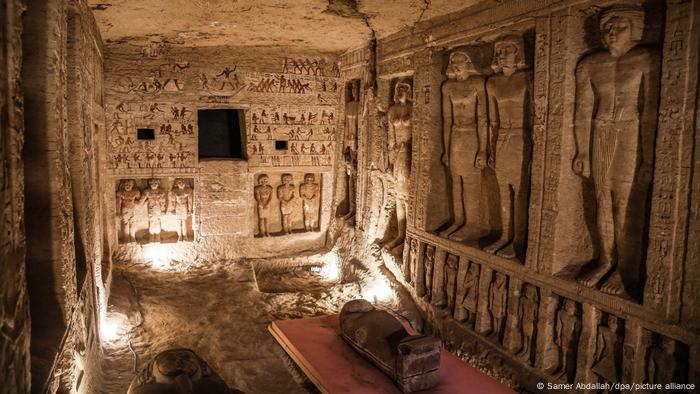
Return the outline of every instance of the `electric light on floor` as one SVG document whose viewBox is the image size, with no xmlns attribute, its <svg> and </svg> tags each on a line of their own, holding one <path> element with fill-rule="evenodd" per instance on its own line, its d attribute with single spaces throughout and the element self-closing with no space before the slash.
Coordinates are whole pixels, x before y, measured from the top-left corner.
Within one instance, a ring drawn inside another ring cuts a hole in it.
<svg viewBox="0 0 700 394">
<path fill-rule="evenodd" d="M 123 328 L 126 319 L 123 315 L 119 314 L 112 313 L 108 313 L 105 318 L 100 327 L 101 338 L 103 343 L 110 342 L 114 342 L 120 338 L 120 332 Z"/>
<path fill-rule="evenodd" d="M 367 288 L 363 289 L 362 294 L 362 298 L 368 301 L 376 303 L 379 302 L 386 302 L 392 300 L 394 296 L 394 293 L 389 283 L 385 279 L 379 278 L 375 278 Z"/>
<path fill-rule="evenodd" d="M 152 243 L 144 246 L 142 250 L 144 260 L 148 263 L 154 268 L 158 270 L 166 270 L 170 268 L 170 252 L 169 248 L 165 245 L 157 243 Z"/>
</svg>

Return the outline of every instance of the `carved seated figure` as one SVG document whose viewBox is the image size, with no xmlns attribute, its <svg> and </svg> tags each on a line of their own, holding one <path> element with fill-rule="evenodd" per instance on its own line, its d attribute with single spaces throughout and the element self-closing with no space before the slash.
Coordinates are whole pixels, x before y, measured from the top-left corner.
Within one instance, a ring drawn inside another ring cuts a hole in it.
<svg viewBox="0 0 700 394">
<path fill-rule="evenodd" d="M 408 393 L 431 388 L 437 385 L 438 371 L 440 360 L 440 340 L 435 338 L 421 335 L 411 336 L 399 321 L 387 312 L 376 308 L 365 300 L 359 299 L 347 302 L 343 307 L 340 314 L 340 324 L 343 339 L 358 352 L 390 376 L 404 393 Z"/>
<path fill-rule="evenodd" d="M 127 394 L 183 394 L 187 393 L 196 394 L 232 394 L 243 393 L 238 390 L 229 388 L 226 384 L 202 359 L 189 349 L 171 349 L 160 353 L 133 379 L 128 390 Z"/>
</svg>

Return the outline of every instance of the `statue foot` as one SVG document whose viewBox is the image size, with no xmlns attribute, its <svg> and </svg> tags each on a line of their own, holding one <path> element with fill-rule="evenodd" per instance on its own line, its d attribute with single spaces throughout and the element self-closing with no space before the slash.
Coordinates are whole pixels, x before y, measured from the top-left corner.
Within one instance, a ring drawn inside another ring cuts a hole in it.
<svg viewBox="0 0 700 394">
<path fill-rule="evenodd" d="M 453 234 L 454 233 L 458 230 L 462 228 L 463 224 L 464 223 L 455 223 L 448 227 L 447 229 L 440 232 L 439 235 L 446 238 Z"/>
<path fill-rule="evenodd" d="M 600 281 L 602 277 L 606 275 L 610 270 L 612 268 L 612 264 L 608 263 L 601 263 L 590 272 L 582 276 L 578 280 L 578 282 L 583 285 L 589 287 L 593 287 L 597 285 Z"/>
<path fill-rule="evenodd" d="M 484 248 L 484 252 L 485 251 L 489 253 L 494 254 L 504 246 L 508 243 L 508 239 L 504 238 L 502 238 L 490 245 Z"/>
<path fill-rule="evenodd" d="M 517 254 L 513 243 L 512 242 L 500 249 L 496 254 L 501 257 L 509 259 L 517 258 Z"/>
<path fill-rule="evenodd" d="M 615 295 L 622 295 L 626 294 L 623 282 L 619 273 L 616 269 L 608 279 L 601 287 L 601 291 L 608 294 Z"/>
<path fill-rule="evenodd" d="M 390 249 L 390 253 L 393 254 L 397 256 L 401 256 L 402 254 L 404 244 L 403 243 L 399 243 L 398 245 L 393 248 Z"/>
<path fill-rule="evenodd" d="M 386 249 L 391 250 L 397 247 L 403 240 L 400 238 L 395 238 L 387 244 L 385 246 Z"/>
<path fill-rule="evenodd" d="M 483 235 L 482 230 L 464 227 L 449 236 L 449 239 L 454 240 L 459 242 L 474 241 L 480 239 Z"/>
<path fill-rule="evenodd" d="M 349 212 L 342 217 L 343 220 L 347 220 L 354 217 L 355 215 L 355 211 L 353 210 Z"/>
</svg>

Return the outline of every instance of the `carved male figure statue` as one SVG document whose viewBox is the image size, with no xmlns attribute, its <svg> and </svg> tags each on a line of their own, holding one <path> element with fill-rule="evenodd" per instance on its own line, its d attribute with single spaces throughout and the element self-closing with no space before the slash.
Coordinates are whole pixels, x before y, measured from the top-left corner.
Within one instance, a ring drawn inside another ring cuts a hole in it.
<svg viewBox="0 0 700 394">
<path fill-rule="evenodd" d="M 410 100 L 411 86 L 405 82 L 398 82 L 395 87 L 394 96 L 394 103 L 389 109 L 387 115 L 389 127 L 388 138 L 388 148 L 390 165 L 393 169 L 393 174 L 396 186 L 396 200 L 397 234 L 386 246 L 390 251 L 400 247 L 404 243 L 406 228 L 406 215 L 408 200 L 412 145 L 412 104 Z"/>
<path fill-rule="evenodd" d="M 418 239 L 412 238 L 410 242 L 410 246 L 407 266 L 404 272 L 404 278 L 409 282 L 413 282 L 413 275 L 415 275 L 417 267 L 418 255 Z"/>
<path fill-rule="evenodd" d="M 567 299 L 563 301 L 562 307 L 557 314 L 555 326 L 555 344 L 559 347 L 560 351 L 559 375 L 565 378 L 567 382 L 573 381 L 576 368 L 576 358 L 578 339 L 581 328 L 581 324 L 577 315 L 575 302 Z"/>
<path fill-rule="evenodd" d="M 272 195 L 273 187 L 269 185 L 269 178 L 267 174 L 260 174 L 257 178 L 257 184 L 254 188 L 254 197 L 257 203 L 258 224 L 259 232 L 259 236 L 269 236 L 268 223 L 271 214 L 270 209 L 270 203 Z"/>
<path fill-rule="evenodd" d="M 618 333 L 618 320 L 614 315 L 609 315 L 607 326 L 599 323 L 598 328 L 596 342 L 596 348 L 594 356 L 594 363 L 591 369 L 594 373 L 609 382 L 618 382 L 620 377 L 619 370 L 621 363 L 622 352 L 621 349 L 621 340 Z"/>
<path fill-rule="evenodd" d="M 188 218 L 192 213 L 192 189 L 187 184 L 184 179 L 179 178 L 174 181 L 174 186 L 171 192 L 171 212 L 175 214 L 178 222 L 178 226 L 177 230 L 178 236 L 178 241 L 184 241 L 187 237 L 187 222 Z"/>
<path fill-rule="evenodd" d="M 120 218 L 122 230 L 122 235 L 126 240 L 128 242 L 135 242 L 135 229 L 133 225 L 136 206 L 137 202 L 141 196 L 140 191 L 135 186 L 135 181 L 130 179 L 122 181 L 116 194 L 116 205 L 117 213 Z"/>
<path fill-rule="evenodd" d="M 281 177 L 282 184 L 277 187 L 277 195 L 280 205 L 283 232 L 290 235 L 292 232 L 292 220 L 293 206 L 292 201 L 295 197 L 295 188 L 293 184 L 293 179 L 291 174 L 283 174 Z"/>
<path fill-rule="evenodd" d="M 346 120 L 344 142 L 343 155 L 345 163 L 346 189 L 346 198 L 348 206 L 348 210 L 343 219 L 351 219 L 355 215 L 356 203 L 356 196 L 357 148 L 357 141 L 359 109 L 358 83 L 351 81 L 348 85 L 349 89 L 348 94 L 348 101 L 345 107 L 345 116 Z"/>
<path fill-rule="evenodd" d="M 149 227 L 149 242 L 160 242 L 161 224 L 161 219 L 167 208 L 166 203 L 166 194 L 160 187 L 160 180 L 156 178 L 152 178 L 148 180 L 149 188 L 143 192 L 141 203 L 145 203 L 147 207 Z"/>
<path fill-rule="evenodd" d="M 580 60 L 576 73 L 576 105 L 574 130 L 577 150 L 573 163 L 573 172 L 592 181 L 596 197 L 595 239 L 599 245 L 599 259 L 594 269 L 578 278 L 582 284 L 592 287 L 598 285 L 605 276 L 609 274 L 600 291 L 620 295 L 640 288 L 641 257 L 647 196 L 652 174 L 658 100 L 660 61 L 657 50 L 638 45 L 644 29 L 644 12 L 641 7 L 632 5 L 615 5 L 604 10 L 600 17 L 600 28 L 606 50 L 589 54 Z"/>
<path fill-rule="evenodd" d="M 533 338 L 536 329 L 539 301 L 539 297 L 537 292 L 537 288 L 531 285 L 525 285 L 525 290 L 521 297 L 518 310 L 518 316 L 522 326 L 523 343 L 521 352 L 519 354 L 525 359 L 528 364 L 531 362 Z"/>
<path fill-rule="evenodd" d="M 424 261 L 423 260 L 424 266 L 425 277 L 424 275 L 425 293 L 424 298 L 428 301 L 432 299 L 433 275 L 434 271 L 435 253 L 435 247 L 431 245 L 426 246 Z"/>
<path fill-rule="evenodd" d="M 523 39 L 519 36 L 507 36 L 497 40 L 492 68 L 496 74 L 487 81 L 487 90 L 489 98 L 490 144 L 489 162 L 494 168 L 499 188 L 501 212 L 502 232 L 499 240 L 485 248 L 486 251 L 507 258 L 515 258 L 524 251 L 526 241 L 531 151 L 531 135 L 532 75 L 525 58 Z"/>
<path fill-rule="evenodd" d="M 446 306 L 448 311 L 452 315 L 454 310 L 455 304 L 456 283 L 456 279 L 459 259 L 458 256 L 452 254 L 448 254 L 443 269 L 443 288 L 442 293 L 444 297 L 441 301 L 440 306 Z"/>
<path fill-rule="evenodd" d="M 317 198 L 319 194 L 320 187 L 318 183 L 315 182 L 315 175 L 310 173 L 304 175 L 304 182 L 300 185 L 299 190 L 300 197 L 302 198 L 303 216 L 305 231 L 313 231 L 317 228 L 318 216 L 318 203 Z"/>
<path fill-rule="evenodd" d="M 478 293 L 479 271 L 478 265 L 474 263 L 469 263 L 469 267 L 466 273 L 464 281 L 462 285 L 461 298 L 454 315 L 456 320 L 470 324 L 474 322 L 476 317 Z"/>
<path fill-rule="evenodd" d="M 491 316 L 492 330 L 492 334 L 497 342 L 502 341 L 503 325 L 504 319 L 506 315 L 507 305 L 507 285 L 505 275 L 494 271 L 494 278 L 490 285 L 489 292 L 489 309 Z"/>
<path fill-rule="evenodd" d="M 485 87 L 485 78 L 478 73 L 467 50 L 455 50 L 450 54 L 449 63 L 446 72 L 448 79 L 442 86 L 442 106 L 444 151 L 441 158 L 442 162 L 448 169 L 451 177 L 452 193 L 452 225 L 440 234 L 455 240 L 464 240 L 477 239 L 481 236 L 478 219 L 480 207 L 481 179 L 481 172 L 487 164 L 487 99 Z"/>
<path fill-rule="evenodd" d="M 673 340 L 661 336 L 658 343 L 650 349 L 647 367 L 647 382 L 655 384 L 666 384 L 672 382 L 685 382 L 685 375 L 680 371 L 687 367 L 676 355 L 675 344 Z"/>
</svg>

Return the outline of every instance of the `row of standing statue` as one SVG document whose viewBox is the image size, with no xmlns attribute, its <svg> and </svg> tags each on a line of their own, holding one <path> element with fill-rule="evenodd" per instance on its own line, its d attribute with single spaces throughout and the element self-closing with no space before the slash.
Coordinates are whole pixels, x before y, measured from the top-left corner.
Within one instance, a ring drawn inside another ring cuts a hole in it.
<svg viewBox="0 0 700 394">
<path fill-rule="evenodd" d="M 645 215 L 637 213 L 646 212 L 653 162 L 660 66 L 658 49 L 640 44 L 644 27 L 644 10 L 639 6 L 626 4 L 609 6 L 600 13 L 600 28 L 604 49 L 585 55 L 579 62 L 576 71 L 575 114 L 574 118 L 575 152 L 569 168 L 593 190 L 594 198 L 583 197 L 583 206 L 574 208 L 584 212 L 593 211 L 590 231 L 598 257 L 578 278 L 580 283 L 613 295 L 628 295 L 640 286 Z M 478 47 L 461 47 L 451 51 L 442 90 L 443 150 L 441 161 L 448 171 L 451 194 L 443 200 L 450 201 L 450 218 L 439 232 L 441 236 L 460 242 L 484 240 L 487 232 L 480 223 L 479 214 L 490 211 L 481 206 L 483 170 L 492 167 L 499 190 L 500 234 L 498 239 L 484 246 L 484 250 L 504 258 L 521 259 L 526 249 L 533 125 L 533 73 L 528 62 L 522 36 L 510 35 L 495 40 L 491 75 L 487 77 L 480 71 Z M 400 81 L 395 86 L 393 104 L 388 111 L 388 167 L 393 175 L 396 187 L 395 200 L 398 229 L 395 237 L 384 245 L 396 254 L 404 243 L 411 164 L 412 107 L 410 84 Z M 358 107 L 354 86 L 346 110 L 346 168 L 348 199 L 354 201 Z"/>
<path fill-rule="evenodd" d="M 541 315 L 541 291 L 537 286 L 527 283 L 509 283 L 515 279 L 495 270 L 488 270 L 480 264 L 447 252 L 441 264 L 437 261 L 437 247 L 427 244 L 422 251 L 418 239 L 412 238 L 409 243 L 408 257 L 403 270 L 405 279 L 416 289 L 416 294 L 434 307 L 445 310 L 454 320 L 488 338 L 527 364 L 543 368 L 549 375 L 566 382 L 575 382 L 583 321 L 581 306 L 575 301 L 555 295 L 557 305 L 553 316 Z M 615 383 L 622 381 L 622 369 L 633 367 L 625 364 L 635 360 L 623 360 L 624 320 L 613 315 L 602 313 L 597 321 L 593 343 L 592 361 L 589 367 L 594 375 L 607 382 Z M 687 350 L 685 345 L 663 335 L 649 332 L 646 343 L 647 349 L 636 349 L 645 355 L 644 381 L 651 383 L 685 382 L 688 378 Z M 537 343 L 545 340 L 551 343 L 552 351 L 545 355 L 537 353 Z M 552 327 L 538 335 L 541 319 L 546 319 Z M 547 331 L 551 337 L 546 339 L 541 337 Z"/>
<path fill-rule="evenodd" d="M 306 232 L 318 230 L 320 185 L 316 181 L 316 175 L 309 173 L 304 175 L 304 180 L 298 189 L 302 204 L 303 226 Z M 276 195 L 279 202 L 280 220 L 282 228 L 281 234 L 291 234 L 294 228 L 293 216 L 298 207 L 295 184 L 294 186 L 292 174 L 281 174 L 281 183 L 276 189 Z M 274 189 L 269 183 L 269 175 L 260 173 L 257 178 L 257 184 L 254 188 L 254 195 L 257 205 L 258 226 L 259 236 L 264 237 L 270 236 L 269 223 L 273 215 L 271 203 Z"/>
<path fill-rule="evenodd" d="M 161 187 L 161 180 L 157 178 L 152 178 L 147 181 L 149 187 L 142 190 L 137 189 L 135 180 L 129 179 L 121 181 L 116 196 L 116 207 L 121 226 L 123 241 L 128 242 L 136 242 L 136 220 L 137 208 L 144 205 L 146 206 L 148 224 L 149 242 L 160 242 L 163 216 L 169 211 L 174 215 L 177 221 L 177 229 L 178 241 L 184 241 L 187 237 L 187 221 L 193 209 L 192 189 L 183 178 L 174 179 L 172 191 L 166 192 Z"/>
</svg>

